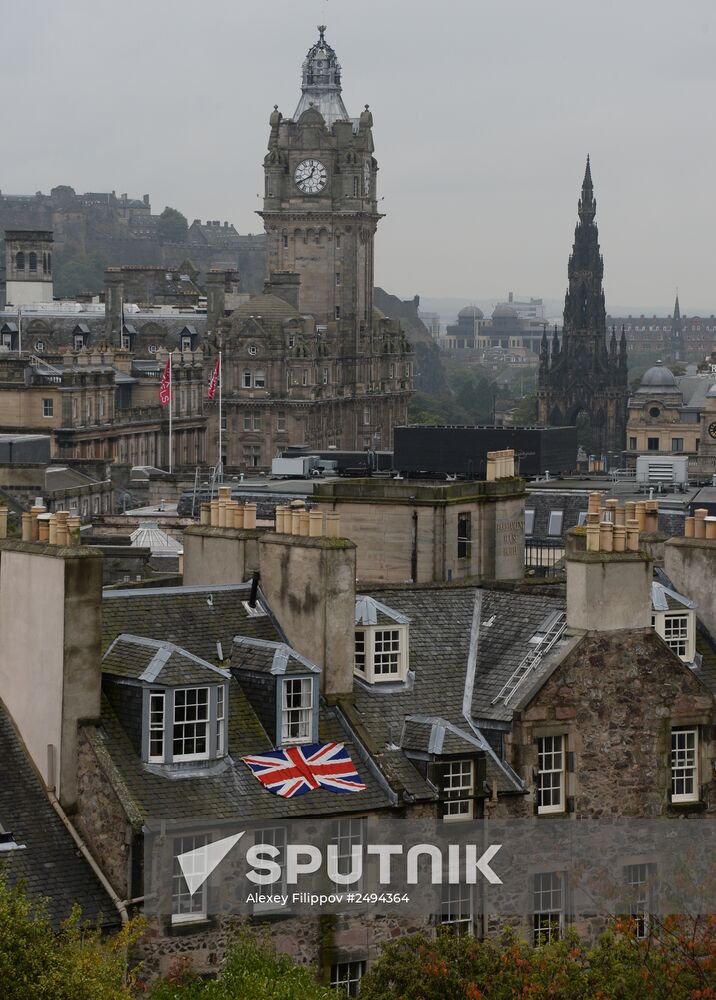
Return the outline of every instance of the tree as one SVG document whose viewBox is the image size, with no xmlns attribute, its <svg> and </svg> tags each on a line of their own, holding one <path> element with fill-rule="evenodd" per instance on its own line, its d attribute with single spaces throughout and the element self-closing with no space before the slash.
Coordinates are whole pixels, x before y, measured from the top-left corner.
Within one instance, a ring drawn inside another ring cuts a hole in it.
<svg viewBox="0 0 716 1000">
<path fill-rule="evenodd" d="M 102 290 L 104 282 L 104 272 L 107 266 L 107 260 L 101 253 L 94 251 L 87 253 L 74 243 L 67 243 L 54 254 L 54 271 L 53 276 L 54 294 L 62 298 L 72 298 L 82 293 L 96 294 Z"/>
<path fill-rule="evenodd" d="M 134 977 L 126 974 L 126 956 L 128 948 L 138 939 L 143 926 L 140 921 L 128 925 L 118 934 L 106 940 L 97 929 L 82 923 L 79 909 L 75 908 L 70 918 L 57 931 L 50 922 L 44 904 L 30 902 L 21 887 L 8 888 L 0 877 L 0 994 L 4 1000 L 132 1000 Z"/>
<path fill-rule="evenodd" d="M 193 972 L 190 962 L 185 959 L 179 960 L 168 976 L 154 987 L 150 994 L 151 1000 L 341 1000 L 341 993 L 317 983 L 314 970 L 296 964 L 289 956 L 277 954 L 268 941 L 257 936 L 244 925 L 239 925 L 229 936 L 225 960 L 218 980 L 203 981 Z"/>
<path fill-rule="evenodd" d="M 181 243 L 185 242 L 187 238 L 188 224 L 186 217 L 179 211 L 171 207 L 167 206 L 161 214 L 159 220 L 157 232 L 160 242 L 165 243 Z"/>
</svg>

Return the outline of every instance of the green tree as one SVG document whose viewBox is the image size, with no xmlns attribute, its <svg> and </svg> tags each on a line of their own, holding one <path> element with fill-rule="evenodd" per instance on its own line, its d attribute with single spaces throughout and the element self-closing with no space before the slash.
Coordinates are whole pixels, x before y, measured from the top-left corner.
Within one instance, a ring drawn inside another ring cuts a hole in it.
<svg viewBox="0 0 716 1000">
<path fill-rule="evenodd" d="M 180 960 L 165 979 L 156 984 L 150 994 L 151 1000 L 341 1000 L 341 993 L 317 983 L 315 972 L 308 968 L 298 965 L 289 956 L 277 954 L 269 942 L 253 933 L 244 925 L 239 925 L 230 935 L 225 959 L 219 978 L 211 981 L 202 981 L 196 976 L 187 960 Z"/>
<path fill-rule="evenodd" d="M 5 1000 L 132 1000 L 134 981 L 132 974 L 126 976 L 126 956 L 128 948 L 138 939 L 142 929 L 140 922 L 128 925 L 117 935 L 105 940 L 98 930 L 82 922 L 78 908 L 57 932 L 50 921 L 44 905 L 31 902 L 20 887 L 8 888 L 0 877 L 0 996 Z"/>
<path fill-rule="evenodd" d="M 186 217 L 179 211 L 171 207 L 167 206 L 161 214 L 159 220 L 157 233 L 161 243 L 181 243 L 186 241 L 188 228 L 188 223 Z"/>
<path fill-rule="evenodd" d="M 513 420 L 514 425 L 522 427 L 535 425 L 537 415 L 537 395 L 535 391 L 529 393 L 520 399 L 515 409 Z"/>
</svg>

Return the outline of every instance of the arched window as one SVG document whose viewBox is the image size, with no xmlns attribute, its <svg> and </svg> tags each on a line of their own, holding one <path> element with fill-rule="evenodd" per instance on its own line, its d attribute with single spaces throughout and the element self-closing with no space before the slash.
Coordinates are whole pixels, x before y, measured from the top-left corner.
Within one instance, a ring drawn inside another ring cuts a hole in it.
<svg viewBox="0 0 716 1000">
<path fill-rule="evenodd" d="M 29 257 L 29 272 L 37 272 L 37 254 L 34 252 L 30 252 Z"/>
<path fill-rule="evenodd" d="M 21 251 L 16 254 L 15 262 L 17 271 L 23 271 L 25 268 L 25 257 L 24 252 Z"/>
</svg>

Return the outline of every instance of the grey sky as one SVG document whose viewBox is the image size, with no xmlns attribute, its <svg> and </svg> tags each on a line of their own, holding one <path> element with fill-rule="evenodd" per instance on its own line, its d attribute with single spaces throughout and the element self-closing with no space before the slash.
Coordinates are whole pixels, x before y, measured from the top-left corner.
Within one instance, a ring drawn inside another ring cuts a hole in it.
<svg viewBox="0 0 716 1000">
<path fill-rule="evenodd" d="M 716 228 L 714 191 L 716 74 L 716 4 L 708 0 L 441 0 L 361 0 L 202 0 L 34 0 L 31 5 L 2 0 L 3 48 L 0 75 L 3 97 L 1 190 L 21 194 L 67 182 L 79 190 L 115 190 L 137 196 L 149 192 L 156 211 L 171 203 L 193 217 L 229 219 L 243 232 L 259 230 L 257 209 L 271 107 L 292 115 L 300 92 L 300 66 L 322 20 L 343 68 L 343 97 L 352 116 L 368 102 L 372 110 L 384 219 L 377 237 L 376 282 L 400 295 L 491 297 L 515 293 L 562 296 L 585 156 L 591 153 L 608 304 L 670 305 L 677 284 L 684 310 L 716 309 Z"/>
</svg>

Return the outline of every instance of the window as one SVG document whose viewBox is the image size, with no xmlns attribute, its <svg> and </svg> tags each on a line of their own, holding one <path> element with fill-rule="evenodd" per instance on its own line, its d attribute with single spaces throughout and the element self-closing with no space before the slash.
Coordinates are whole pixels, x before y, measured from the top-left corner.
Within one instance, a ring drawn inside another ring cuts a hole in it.
<svg viewBox="0 0 716 1000">
<path fill-rule="evenodd" d="M 281 735 L 282 743 L 298 743 L 310 741 L 312 733 L 313 684 L 311 678 L 292 678 L 283 680 L 282 703 L 282 730 Z"/>
<path fill-rule="evenodd" d="M 336 305 L 335 308 L 335 319 L 340 319 L 341 314 L 341 310 L 340 305 Z"/>
<path fill-rule="evenodd" d="M 252 373 L 247 370 L 243 372 L 242 381 L 242 388 L 252 388 Z"/>
<path fill-rule="evenodd" d="M 443 809 L 443 820 L 451 822 L 472 819 L 474 813 L 472 796 L 474 795 L 474 766 L 471 760 L 448 761 L 443 766 L 443 790 L 445 798 Z"/>
<path fill-rule="evenodd" d="M 98 417 L 101 418 L 104 416 L 104 397 L 100 396 L 98 400 Z"/>
<path fill-rule="evenodd" d="M 329 369 L 325 368 L 322 371 L 322 384 L 327 386 L 328 382 L 328 370 Z"/>
<path fill-rule="evenodd" d="M 243 430 L 248 432 L 261 430 L 261 414 L 257 412 L 252 413 L 244 413 L 243 418 Z"/>
<path fill-rule="evenodd" d="M 530 536 L 533 534 L 534 528 L 535 511 L 525 509 L 525 535 Z"/>
<path fill-rule="evenodd" d="M 209 688 L 197 688 L 177 689 L 174 693 L 173 748 L 173 759 L 177 761 L 206 759 L 209 755 Z"/>
<path fill-rule="evenodd" d="M 332 835 L 329 844 L 336 847 L 336 869 L 339 875 L 349 875 L 360 867 L 362 872 L 362 852 L 364 840 L 364 820 L 360 818 L 349 818 L 335 821 L 332 826 Z M 356 891 L 361 891 L 362 878 L 351 883 L 351 888 Z M 354 863 L 353 856 L 354 850 L 361 858 L 361 862 Z M 344 889 L 343 884 L 335 883 L 336 889 L 340 890 Z"/>
<path fill-rule="evenodd" d="M 49 398 L 44 398 L 42 401 L 42 407 L 43 417 L 47 418 L 49 417 L 53 417 L 54 409 L 54 403 L 53 399 Z"/>
<path fill-rule="evenodd" d="M 671 447 L 672 451 L 677 452 L 683 452 L 684 448 L 684 438 L 676 437 L 671 439 Z"/>
<path fill-rule="evenodd" d="M 25 257 L 24 252 L 21 251 L 16 254 L 15 263 L 17 271 L 23 271 L 25 268 Z"/>
<path fill-rule="evenodd" d="M 657 407 L 654 406 L 649 409 L 649 416 L 654 419 L 659 418 L 661 410 Z"/>
<path fill-rule="evenodd" d="M 578 513 L 578 517 L 577 526 L 582 526 L 586 525 L 587 519 L 587 511 L 582 511 Z"/>
<path fill-rule="evenodd" d="M 191 341 L 191 336 L 182 336 L 181 341 L 181 351 L 183 352 L 187 351 L 191 351 L 192 346 Z"/>
<path fill-rule="evenodd" d="M 256 468 L 260 466 L 261 462 L 261 449 L 260 445 L 247 445 L 249 446 L 244 446 L 243 451 L 244 464 L 249 467 Z"/>
<path fill-rule="evenodd" d="M 35 352 L 40 353 L 44 352 L 45 347 L 44 343 L 45 342 L 40 340 L 35 343 Z"/>
<path fill-rule="evenodd" d="M 343 990 L 348 998 L 353 998 L 358 997 L 360 988 L 361 979 L 365 973 L 366 967 L 366 962 L 362 961 L 347 961 L 332 964 L 330 984 L 333 988 Z"/>
<path fill-rule="evenodd" d="M 534 875 L 533 898 L 533 944 L 537 947 L 559 939 L 562 935 L 564 920 L 564 894 L 563 883 L 564 877 L 562 873 L 552 872 Z"/>
<path fill-rule="evenodd" d="M 355 669 L 365 675 L 366 664 L 365 631 L 361 630 L 355 630 L 355 652 L 354 661 Z"/>
<path fill-rule="evenodd" d="M 265 388 L 265 373 L 262 369 L 255 372 L 254 381 L 254 388 Z"/>
<path fill-rule="evenodd" d="M 278 411 L 276 417 L 276 428 L 277 432 L 286 432 L 286 417 L 285 412 Z"/>
<path fill-rule="evenodd" d="M 565 768 L 564 737 L 560 735 L 542 737 L 537 739 L 538 755 L 537 803 L 538 814 L 543 814 L 563 812 L 565 808 Z"/>
<path fill-rule="evenodd" d="M 335 245 L 336 249 L 341 249 L 341 236 L 340 234 L 336 234 L 335 239 Z"/>
<path fill-rule="evenodd" d="M 650 451 L 659 451 L 659 437 L 647 437 L 647 449 Z"/>
<path fill-rule="evenodd" d="M 375 675 L 399 676 L 400 672 L 400 631 L 396 629 L 382 629 L 374 632 L 374 640 L 373 671 Z"/>
<path fill-rule="evenodd" d="M 394 363 L 391 363 L 389 367 L 389 378 L 393 380 L 395 373 L 395 367 Z"/>
<path fill-rule="evenodd" d="M 185 868 L 188 861 L 187 875 L 206 875 L 208 868 L 205 835 L 174 838 L 174 864 L 172 884 L 172 923 L 181 923 L 207 919 L 207 881 L 203 882 L 200 888 L 191 894 L 178 859 L 179 855 L 190 853 L 190 857 L 185 859 Z"/>
<path fill-rule="evenodd" d="M 675 614 L 664 616 L 664 639 L 671 649 L 680 657 L 684 658 L 688 656 L 689 636 L 689 616 L 686 614 Z"/>
<path fill-rule="evenodd" d="M 628 915 L 635 920 L 635 934 L 638 939 L 648 938 L 649 913 L 652 908 L 651 903 L 653 893 L 652 876 L 654 867 L 646 863 L 639 863 L 625 866 L 624 871 L 624 881 L 628 891 L 629 903 Z"/>
<path fill-rule="evenodd" d="M 677 727 L 671 730 L 671 802 L 693 802 L 698 801 L 699 797 L 697 766 L 697 728 Z"/>
<path fill-rule="evenodd" d="M 122 349 L 126 350 L 130 350 L 130 335 L 126 334 L 122 334 L 121 339 L 121 345 Z"/>
<path fill-rule="evenodd" d="M 341 273 L 336 271 L 335 276 L 335 282 L 336 286 L 340 286 L 341 284 Z"/>
<path fill-rule="evenodd" d="M 149 696 L 149 746 L 148 757 L 149 761 L 164 762 L 164 738 L 165 716 L 165 696 L 163 691 L 152 691 Z"/>
<path fill-rule="evenodd" d="M 634 436 L 630 436 L 629 439 L 629 449 L 632 450 L 636 450 L 637 448 L 637 438 Z"/>
<path fill-rule="evenodd" d="M 471 556 L 471 515 L 468 511 L 458 514 L 457 535 L 457 555 L 458 559 L 469 559 Z"/>
<path fill-rule="evenodd" d="M 364 407 L 363 412 L 363 423 L 365 426 L 369 426 L 371 422 L 371 412 L 369 407 Z"/>
<path fill-rule="evenodd" d="M 473 905 L 472 886 L 463 884 L 452 884 L 445 882 L 442 887 L 442 893 L 440 923 L 451 928 L 457 934 L 467 934 L 472 931 L 473 917 Z"/>
<path fill-rule="evenodd" d="M 307 369 L 303 369 L 302 372 L 302 385 L 304 386 L 308 385 L 308 373 Z"/>
<path fill-rule="evenodd" d="M 285 853 L 287 836 L 285 827 L 272 827 L 255 830 L 254 843 L 268 845 L 276 849 L 279 853 L 271 859 L 282 868 L 280 879 L 267 888 L 270 894 L 285 894 L 286 888 Z M 268 902 L 261 903 L 254 903 L 254 912 L 264 912 L 278 909 L 276 904 Z"/>
<path fill-rule="evenodd" d="M 359 179 L 357 176 L 353 178 L 353 197 L 359 197 Z"/>
<path fill-rule="evenodd" d="M 245 413 L 243 416 L 243 431 L 252 431 L 252 415 L 249 413 Z"/>
<path fill-rule="evenodd" d="M 561 536 L 563 520 L 563 511 L 550 511 L 548 526 L 548 535 L 552 537 Z"/>
<path fill-rule="evenodd" d="M 288 235 L 285 231 L 282 235 L 282 244 L 284 249 L 288 249 Z"/>
<path fill-rule="evenodd" d="M 223 756 L 225 753 L 225 733 L 226 729 L 225 722 L 226 717 L 225 704 L 225 690 L 223 686 L 216 689 L 216 706 L 215 729 L 215 748 L 216 756 Z"/>
<path fill-rule="evenodd" d="M 84 336 L 80 334 L 74 336 L 74 350 L 79 351 L 83 349 L 84 345 Z"/>
</svg>

